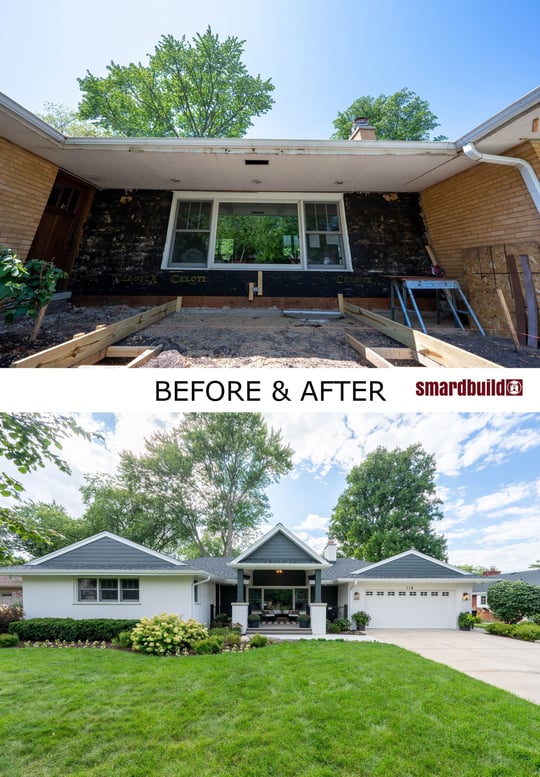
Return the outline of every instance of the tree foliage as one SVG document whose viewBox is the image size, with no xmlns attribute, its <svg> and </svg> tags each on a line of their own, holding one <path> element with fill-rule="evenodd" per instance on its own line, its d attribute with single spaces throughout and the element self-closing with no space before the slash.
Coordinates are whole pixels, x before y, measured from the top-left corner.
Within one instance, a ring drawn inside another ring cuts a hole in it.
<svg viewBox="0 0 540 777">
<path fill-rule="evenodd" d="M 33 526 L 35 531 L 29 536 L 13 538 L 13 549 L 32 558 L 37 558 L 67 546 L 82 539 L 90 534 L 87 530 L 83 521 L 70 517 L 65 508 L 54 501 L 50 503 L 42 502 L 36 502 L 29 500 L 15 505 L 12 509 L 12 516 L 20 522 Z"/>
<path fill-rule="evenodd" d="M 184 36 L 178 41 L 171 35 L 162 36 L 146 66 L 140 63 L 122 66 L 112 62 L 107 67 L 108 75 L 102 79 L 87 71 L 86 77 L 78 79 L 83 95 L 79 108 L 79 117 L 94 120 L 104 129 L 116 135 L 136 136 L 211 137 L 242 137 L 252 124 L 252 118 L 266 113 L 274 103 L 270 93 L 275 89 L 271 81 L 249 75 L 241 59 L 245 42 L 231 36 L 221 43 L 209 26 L 203 35 L 197 34 L 190 43 Z"/>
<path fill-rule="evenodd" d="M 69 474 L 70 468 L 57 452 L 62 449 L 62 440 L 74 434 L 90 439 L 90 435 L 79 426 L 72 416 L 32 413 L 16 414 L 0 413 L 0 456 L 12 463 L 22 475 L 43 467 L 50 463 L 56 466 L 63 472 Z M 17 545 L 18 539 L 42 541 L 45 536 L 34 520 L 27 515 L 15 513 L 10 507 L 0 507 L 0 562 L 9 563 L 13 561 L 13 547 Z M 3 470 L 0 474 L 0 496 L 20 501 L 24 488 L 18 479 Z"/>
<path fill-rule="evenodd" d="M 493 615 L 506 623 L 515 624 L 524 618 L 540 614 L 540 586 L 533 585 L 524 581 L 514 581 L 505 580 L 492 584 L 488 589 L 487 602 Z"/>
<path fill-rule="evenodd" d="M 381 94 L 376 97 L 367 95 L 357 98 L 344 112 L 339 112 L 337 117 L 334 121 L 335 132 L 332 137 L 338 139 L 346 139 L 350 137 L 353 123 L 356 117 L 366 117 L 375 129 L 378 140 L 430 140 L 430 131 L 439 126 L 437 118 L 430 109 L 428 101 L 422 99 L 414 92 L 406 88 L 402 89 L 390 95 Z M 445 136 L 438 136 L 432 140 L 445 140 Z"/>
<path fill-rule="evenodd" d="M 280 432 L 269 430 L 260 414 L 242 413 L 198 414 L 188 412 L 177 427 L 165 432 L 157 432 L 145 441 L 145 452 L 138 456 L 130 452 L 123 452 L 118 474 L 89 478 L 83 489 L 83 498 L 87 507 L 84 519 L 93 531 L 108 529 L 155 549 L 170 552 L 180 551 L 188 555 L 231 555 L 234 549 L 242 545 L 255 527 L 270 514 L 265 488 L 291 469 L 291 450 L 283 443 Z"/>
<path fill-rule="evenodd" d="M 347 487 L 339 498 L 331 519 L 330 531 L 340 543 L 343 552 L 347 555 L 375 562 L 412 548 L 442 560 L 446 560 L 446 540 L 435 532 L 432 524 L 442 518 L 441 501 L 437 496 L 435 482 L 436 468 L 434 456 L 427 454 L 418 443 L 403 450 L 397 448 L 390 451 L 381 446 L 367 456 L 363 463 L 353 468 L 347 477 Z"/>
<path fill-rule="evenodd" d="M 43 111 L 37 114 L 41 119 L 66 136 L 77 137 L 81 137 L 102 136 L 108 134 L 105 130 L 92 122 L 83 120 L 79 115 L 78 110 L 60 103 L 44 102 Z"/>
</svg>

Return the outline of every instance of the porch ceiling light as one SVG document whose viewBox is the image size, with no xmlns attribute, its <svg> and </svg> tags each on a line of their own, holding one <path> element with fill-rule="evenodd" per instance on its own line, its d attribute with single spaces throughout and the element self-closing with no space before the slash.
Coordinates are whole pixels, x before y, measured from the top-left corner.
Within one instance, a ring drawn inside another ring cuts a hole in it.
<svg viewBox="0 0 540 777">
<path fill-rule="evenodd" d="M 281 573 L 282 575 L 282 569 L 276 569 L 276 574 L 280 575 Z"/>
</svg>

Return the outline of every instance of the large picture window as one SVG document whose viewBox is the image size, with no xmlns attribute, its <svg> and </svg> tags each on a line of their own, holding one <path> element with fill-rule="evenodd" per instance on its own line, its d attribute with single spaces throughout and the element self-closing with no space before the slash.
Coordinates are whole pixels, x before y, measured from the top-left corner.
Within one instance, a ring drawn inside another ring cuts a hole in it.
<svg viewBox="0 0 540 777">
<path fill-rule="evenodd" d="M 266 269 L 342 270 L 351 268 L 346 234 L 342 195 L 277 195 L 269 193 L 253 195 L 203 194 L 199 192 L 174 193 L 162 269 L 194 268 L 233 269 L 251 268 Z"/>
</svg>

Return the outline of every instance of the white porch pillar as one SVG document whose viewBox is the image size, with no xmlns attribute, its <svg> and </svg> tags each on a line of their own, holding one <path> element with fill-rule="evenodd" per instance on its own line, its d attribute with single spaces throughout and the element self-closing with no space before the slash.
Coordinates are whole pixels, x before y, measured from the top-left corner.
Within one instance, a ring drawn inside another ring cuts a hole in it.
<svg viewBox="0 0 540 777">
<path fill-rule="evenodd" d="M 320 636 L 324 636 L 326 633 L 326 618 L 327 604 L 318 602 L 319 603 L 310 602 L 310 608 L 311 628 L 313 635 Z"/>
<path fill-rule="evenodd" d="M 242 626 L 242 634 L 245 634 L 247 630 L 247 620 L 249 604 L 246 602 L 232 602 L 232 620 L 233 624 L 238 623 Z"/>
</svg>

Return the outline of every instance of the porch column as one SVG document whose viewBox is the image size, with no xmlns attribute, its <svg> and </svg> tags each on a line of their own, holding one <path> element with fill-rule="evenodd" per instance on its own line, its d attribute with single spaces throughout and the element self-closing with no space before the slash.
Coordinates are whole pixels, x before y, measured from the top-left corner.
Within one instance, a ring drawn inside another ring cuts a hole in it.
<svg viewBox="0 0 540 777">
<path fill-rule="evenodd" d="M 320 568 L 315 571 L 314 599 L 314 603 L 320 603 L 322 598 L 321 593 L 321 578 L 322 576 Z"/>
<path fill-rule="evenodd" d="M 240 624 L 241 628 L 241 633 L 245 634 L 247 630 L 247 623 L 248 609 L 249 605 L 245 602 L 232 602 L 232 618 L 233 624 Z"/>
<path fill-rule="evenodd" d="M 245 602 L 244 587 L 244 569 L 237 569 L 237 602 Z"/>
<path fill-rule="evenodd" d="M 327 604 L 319 602 L 312 602 L 310 606 L 310 623 L 313 636 L 324 636 L 326 633 L 326 618 Z"/>
</svg>

